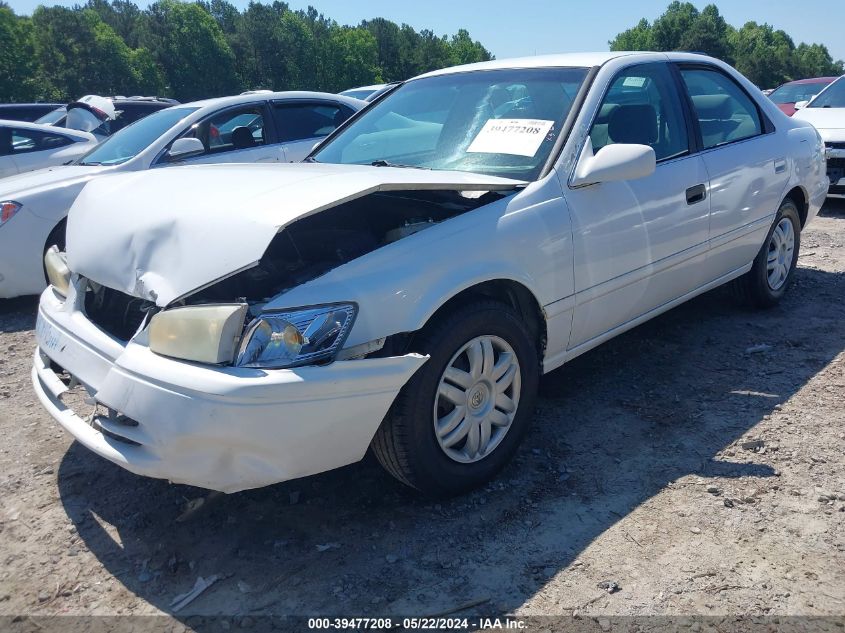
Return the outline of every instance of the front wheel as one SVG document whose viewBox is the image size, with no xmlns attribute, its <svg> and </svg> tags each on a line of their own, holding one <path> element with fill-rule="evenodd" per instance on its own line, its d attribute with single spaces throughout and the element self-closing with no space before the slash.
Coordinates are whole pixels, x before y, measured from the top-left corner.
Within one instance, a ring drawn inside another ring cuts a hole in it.
<svg viewBox="0 0 845 633">
<path fill-rule="evenodd" d="M 741 299 L 758 307 L 771 307 L 778 303 L 785 293 L 792 279 L 796 267 L 799 254 L 801 224 L 797 206 L 790 200 L 785 200 L 779 209 L 774 222 L 763 245 L 757 255 L 749 272 L 734 281 L 734 290 Z"/>
<path fill-rule="evenodd" d="M 508 306 L 492 301 L 480 301 L 461 308 L 426 328 L 415 343 L 416 351 L 430 355 L 430 359 L 403 388 L 373 440 L 374 453 L 384 468 L 400 481 L 425 493 L 438 496 L 455 494 L 477 487 L 490 480 L 510 459 L 526 431 L 532 415 L 539 377 L 539 359 L 535 342 L 531 340 L 521 316 Z"/>
</svg>

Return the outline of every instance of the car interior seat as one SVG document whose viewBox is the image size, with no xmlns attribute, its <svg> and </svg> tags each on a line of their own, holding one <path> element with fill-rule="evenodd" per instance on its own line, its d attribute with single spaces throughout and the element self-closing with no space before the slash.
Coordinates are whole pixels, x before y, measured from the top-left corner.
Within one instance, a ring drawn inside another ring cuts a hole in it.
<svg viewBox="0 0 845 633">
<path fill-rule="evenodd" d="M 232 131 L 231 140 L 235 149 L 244 149 L 251 148 L 256 146 L 256 142 L 250 129 L 245 126 L 238 126 Z"/>
</svg>

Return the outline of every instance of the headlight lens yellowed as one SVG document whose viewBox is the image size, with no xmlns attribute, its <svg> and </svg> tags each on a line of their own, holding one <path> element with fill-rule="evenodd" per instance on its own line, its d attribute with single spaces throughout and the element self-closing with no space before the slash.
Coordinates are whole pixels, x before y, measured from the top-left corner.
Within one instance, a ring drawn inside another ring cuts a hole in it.
<svg viewBox="0 0 845 633">
<path fill-rule="evenodd" d="M 70 286 L 70 271 L 67 265 L 66 255 L 63 251 L 61 253 L 55 245 L 49 248 L 45 254 L 44 261 L 45 268 L 49 282 L 59 294 L 66 297 Z"/>
<path fill-rule="evenodd" d="M 232 363 L 239 342 L 247 309 L 247 304 L 225 304 L 221 305 L 189 306 L 170 309 L 158 313 L 152 317 L 149 329 L 149 347 L 155 353 L 180 359 L 212 364 Z"/>
</svg>

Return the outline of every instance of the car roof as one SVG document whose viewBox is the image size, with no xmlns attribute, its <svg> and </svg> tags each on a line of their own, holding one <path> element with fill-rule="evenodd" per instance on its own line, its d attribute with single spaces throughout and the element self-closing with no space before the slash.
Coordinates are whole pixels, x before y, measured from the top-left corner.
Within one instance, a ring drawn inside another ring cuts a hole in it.
<svg viewBox="0 0 845 633">
<path fill-rule="evenodd" d="M 702 53 L 691 51 L 669 51 L 665 52 L 643 51 L 606 51 L 602 52 L 590 52 L 555 54 L 496 60 L 451 67 L 433 71 L 418 76 L 413 79 L 479 70 L 573 67 L 585 68 L 599 66 L 618 58 L 627 57 L 636 62 L 639 58 L 643 61 L 660 61 L 693 62 L 700 60 L 715 62 L 720 61 Z"/>
<path fill-rule="evenodd" d="M 830 77 L 823 77 L 807 78 L 783 83 L 781 86 L 794 85 L 806 84 L 825 83 L 831 83 L 840 77 L 834 76 Z"/>
<path fill-rule="evenodd" d="M 153 107 L 158 106 L 167 107 L 173 105 L 180 105 L 179 101 L 173 99 L 155 98 L 120 97 L 114 97 L 110 99 L 116 105 L 139 104 Z"/>
<path fill-rule="evenodd" d="M 644 53 L 620 51 L 621 52 L 595 52 L 573 53 L 542 55 L 489 61 L 451 67 L 433 71 L 421 75 L 416 78 L 479 70 L 510 69 L 519 68 L 567 67 L 588 67 L 599 66 L 618 57 L 637 55 L 653 55 L 653 53 Z"/>
<path fill-rule="evenodd" d="M 46 107 L 50 107 L 57 108 L 64 105 L 63 103 L 35 102 L 29 102 L 27 103 L 0 103 L 0 109 L 4 109 L 8 108 L 11 109 L 15 108 Z"/>
<path fill-rule="evenodd" d="M 80 139 L 91 139 L 90 134 L 83 131 L 59 127 L 51 125 L 13 120 L 0 119 L 0 127 L 13 127 L 17 129 L 39 131 L 54 134 L 62 135 Z"/>
<path fill-rule="evenodd" d="M 291 100 L 316 99 L 333 101 L 343 103 L 357 110 L 366 106 L 366 102 L 346 96 L 322 92 L 304 91 L 281 91 L 276 92 L 242 95 L 237 95 L 207 99 L 179 105 L 186 106 L 204 108 L 212 107 L 216 108 L 232 106 L 266 100 Z"/>
</svg>

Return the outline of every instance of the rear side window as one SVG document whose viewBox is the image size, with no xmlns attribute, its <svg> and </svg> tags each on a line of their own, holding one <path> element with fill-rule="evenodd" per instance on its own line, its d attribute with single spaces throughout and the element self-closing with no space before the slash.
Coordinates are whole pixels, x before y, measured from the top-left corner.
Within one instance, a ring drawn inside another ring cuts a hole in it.
<svg viewBox="0 0 845 633">
<path fill-rule="evenodd" d="M 735 81 L 720 71 L 697 68 L 681 68 L 681 75 L 688 91 L 698 120 L 704 149 L 706 149 L 749 138 L 762 134 L 763 126 L 757 106 L 753 101 Z"/>
<path fill-rule="evenodd" d="M 685 154 L 689 151 L 689 139 L 681 100 L 667 64 L 653 63 L 634 66 L 621 71 L 615 78 L 603 100 L 590 132 L 594 153 L 606 145 L 624 143 L 648 145 L 654 149 L 657 160 L 664 160 Z"/>
<path fill-rule="evenodd" d="M 288 142 L 323 137 L 331 133 L 353 113 L 352 109 L 338 104 L 303 103 L 295 104 L 273 104 L 273 114 L 280 142 Z"/>
<path fill-rule="evenodd" d="M 21 154 L 30 152 L 50 150 L 60 148 L 69 145 L 75 141 L 65 136 L 57 134 L 53 134 L 30 130 L 11 129 L 11 154 Z"/>
</svg>

